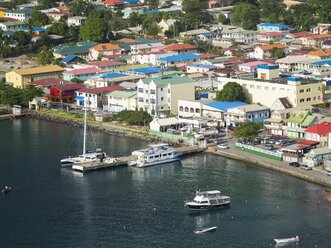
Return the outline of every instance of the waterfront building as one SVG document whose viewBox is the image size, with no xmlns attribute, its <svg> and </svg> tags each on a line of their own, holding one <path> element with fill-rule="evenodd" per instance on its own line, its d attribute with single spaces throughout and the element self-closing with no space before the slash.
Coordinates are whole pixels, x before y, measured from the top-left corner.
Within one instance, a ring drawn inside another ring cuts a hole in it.
<svg viewBox="0 0 331 248">
<path fill-rule="evenodd" d="M 106 100 L 103 104 L 104 104 L 103 110 L 108 110 L 110 112 L 120 112 L 124 110 L 131 110 L 133 111 L 137 109 L 137 92 L 135 91 L 115 91 L 105 94 Z"/>
<path fill-rule="evenodd" d="M 288 120 L 287 119 L 287 124 L 286 133 L 288 137 L 295 138 L 305 138 L 305 132 L 307 128 L 313 125 L 318 121 L 317 117 L 311 114 L 310 111 L 306 110 L 295 110 L 293 111 L 292 111 Z"/>
<path fill-rule="evenodd" d="M 82 84 L 58 84 L 60 85 L 55 85 L 51 87 L 50 88 L 49 100 L 53 101 L 54 102 L 59 102 L 74 103 L 75 93 L 78 90 L 84 88 L 84 85 Z"/>
<path fill-rule="evenodd" d="M 305 130 L 305 139 L 319 142 L 321 147 L 328 147 L 331 142 L 331 140 L 329 140 L 329 135 L 331 132 L 331 122 L 327 122 L 323 121 L 310 127 Z"/>
<path fill-rule="evenodd" d="M 6 73 L 5 75 L 6 79 L 6 82 L 11 83 L 14 87 L 19 88 L 23 88 L 30 83 L 34 81 L 46 78 L 61 78 L 64 68 L 61 67 L 57 65 L 49 65 L 47 66 L 43 66 L 30 68 L 14 70 Z"/>
<path fill-rule="evenodd" d="M 258 65 L 258 77 L 253 79 L 236 77 L 218 77 L 218 89 L 220 90 L 229 82 L 235 82 L 241 85 L 245 92 L 249 102 L 254 103 L 260 103 L 266 106 L 271 107 L 274 102 L 279 98 L 286 96 L 294 107 L 300 106 L 298 107 L 304 106 L 323 103 L 323 83 L 318 80 L 294 78 L 279 78 L 279 66 Z"/>
<path fill-rule="evenodd" d="M 187 76 L 170 75 L 161 77 L 147 78 L 139 80 L 137 84 L 138 109 L 145 110 L 149 113 L 153 115 L 157 115 L 162 113 L 167 115 L 171 113 L 173 114 L 177 114 L 178 108 L 178 100 L 195 100 L 195 91 L 194 82 Z"/>
<path fill-rule="evenodd" d="M 62 84 L 63 85 L 72 84 L 74 83 L 70 81 L 66 81 L 59 78 L 43 78 L 45 79 L 36 80 L 30 83 L 30 84 L 35 86 L 43 90 L 44 94 L 46 95 L 50 95 L 50 88 L 54 86 L 58 86 Z"/>
<path fill-rule="evenodd" d="M 119 91 L 124 90 L 124 88 L 118 85 L 114 85 L 112 86 L 107 87 L 91 88 L 84 88 L 77 91 L 76 90 L 76 95 L 75 99 L 76 101 L 76 105 L 80 107 L 84 107 L 87 105 L 88 108 L 94 110 L 102 109 L 104 104 L 103 105 L 103 100 L 106 94 L 115 91 Z"/>
<path fill-rule="evenodd" d="M 324 165 L 325 160 L 330 160 L 331 158 L 331 149 L 330 149 L 327 147 L 319 147 L 309 151 L 309 152 L 304 154 L 303 163 L 303 164 L 307 165 L 311 167 L 322 165 Z"/>
<path fill-rule="evenodd" d="M 246 105 L 230 108 L 228 108 L 224 114 L 224 120 L 226 124 L 226 126 L 235 126 L 240 122 L 263 122 L 270 117 L 270 108 L 262 105 L 260 104 L 248 104 L 250 105 Z"/>
</svg>

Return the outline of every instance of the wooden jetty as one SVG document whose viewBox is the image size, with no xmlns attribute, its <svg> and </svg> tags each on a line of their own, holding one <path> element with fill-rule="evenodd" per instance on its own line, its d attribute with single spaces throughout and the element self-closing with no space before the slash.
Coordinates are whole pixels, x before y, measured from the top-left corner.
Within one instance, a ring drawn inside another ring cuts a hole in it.
<svg viewBox="0 0 331 248">
<path fill-rule="evenodd" d="M 83 173 L 88 171 L 102 169 L 112 168 L 120 166 L 128 166 L 133 159 L 133 155 L 127 155 L 129 156 L 125 156 L 114 158 L 110 158 L 111 161 L 97 162 L 93 163 L 89 163 L 77 165 L 72 165 L 72 170 L 83 172 Z M 193 146 L 189 147 L 182 147 L 176 148 L 177 151 L 182 152 L 183 156 L 204 151 L 207 148 L 202 148 L 198 146 Z"/>
<path fill-rule="evenodd" d="M 124 165 L 128 165 L 129 161 L 133 160 L 132 159 L 132 156 L 126 156 L 122 157 L 114 158 L 109 158 L 113 161 L 109 161 L 90 163 L 82 164 L 78 165 L 74 165 L 72 166 L 72 170 L 83 172 L 85 172 L 93 170 L 103 169 L 116 167 Z"/>
</svg>

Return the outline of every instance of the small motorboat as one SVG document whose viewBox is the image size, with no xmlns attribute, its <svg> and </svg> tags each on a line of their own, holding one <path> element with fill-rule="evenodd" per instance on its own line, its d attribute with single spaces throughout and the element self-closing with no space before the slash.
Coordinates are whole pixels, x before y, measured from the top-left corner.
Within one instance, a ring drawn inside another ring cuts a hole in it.
<svg viewBox="0 0 331 248">
<path fill-rule="evenodd" d="M 294 237 L 288 238 L 274 239 L 274 240 L 277 244 L 288 243 L 292 242 L 296 242 L 300 241 L 299 236 Z"/>
<path fill-rule="evenodd" d="M 2 193 L 6 194 L 7 193 L 8 193 L 13 189 L 9 186 L 5 186 L 2 190 Z"/>
<path fill-rule="evenodd" d="M 196 234 L 200 234 L 216 230 L 217 228 L 217 226 L 214 226 L 212 227 L 199 229 L 193 232 Z"/>
</svg>

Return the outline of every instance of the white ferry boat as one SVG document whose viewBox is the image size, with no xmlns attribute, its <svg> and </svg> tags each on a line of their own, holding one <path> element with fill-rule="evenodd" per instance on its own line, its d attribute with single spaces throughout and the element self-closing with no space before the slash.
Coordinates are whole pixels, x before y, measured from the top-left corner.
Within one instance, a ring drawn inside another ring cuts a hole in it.
<svg viewBox="0 0 331 248">
<path fill-rule="evenodd" d="M 186 202 L 185 205 L 187 207 L 191 210 L 205 210 L 214 208 L 218 208 L 230 206 L 230 197 L 222 195 L 221 196 L 221 191 L 217 190 L 213 190 L 211 191 L 197 191 L 194 200 L 190 202 Z"/>
<path fill-rule="evenodd" d="M 284 244 L 294 242 L 298 242 L 300 241 L 299 236 L 295 236 L 297 237 L 284 238 L 278 239 L 274 239 L 274 241 L 278 244 Z"/>
<path fill-rule="evenodd" d="M 135 165 L 138 167 L 145 167 L 160 164 L 172 162 L 180 160 L 182 154 L 171 147 L 167 144 L 156 144 L 154 145 L 150 145 L 148 149 L 138 150 L 131 153 L 134 158 L 133 162 L 132 160 L 130 164 L 131 165 Z"/>
</svg>

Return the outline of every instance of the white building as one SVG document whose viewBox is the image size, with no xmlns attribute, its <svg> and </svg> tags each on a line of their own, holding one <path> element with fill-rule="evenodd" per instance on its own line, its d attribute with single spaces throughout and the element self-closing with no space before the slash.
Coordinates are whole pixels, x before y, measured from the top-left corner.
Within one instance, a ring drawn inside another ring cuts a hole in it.
<svg viewBox="0 0 331 248">
<path fill-rule="evenodd" d="M 236 42 L 242 42 L 246 44 L 252 43 L 256 41 L 258 32 L 256 31 L 246 30 L 242 28 L 226 28 L 222 30 L 222 41 L 229 42 L 230 42 L 233 40 Z"/>
<path fill-rule="evenodd" d="M 258 59 L 262 59 L 271 58 L 272 56 L 271 52 L 272 52 L 273 49 L 279 49 L 284 50 L 285 54 L 287 52 L 287 48 L 285 45 L 281 44 L 273 44 L 269 45 L 260 45 L 256 47 L 253 53 L 251 53 L 250 57 Z"/>
<path fill-rule="evenodd" d="M 159 52 L 155 52 L 138 54 L 132 55 L 132 62 L 135 63 L 145 64 L 158 65 L 162 62 L 158 61 L 162 58 L 170 56 L 171 54 L 160 51 Z M 175 55 L 175 53 L 172 54 Z"/>
<path fill-rule="evenodd" d="M 157 43 L 140 44 L 132 45 L 130 46 L 131 52 L 131 54 L 147 53 L 154 51 L 157 51 L 164 47 L 164 44 L 163 44 L 159 42 L 155 42 Z"/>
<path fill-rule="evenodd" d="M 22 22 L 26 22 L 31 18 L 32 14 L 32 10 L 30 9 L 22 9 L 20 10 L 9 10 L 4 13 L 4 17 L 9 18 L 15 19 L 20 21 Z"/>
<path fill-rule="evenodd" d="M 114 91 L 106 94 L 107 100 L 107 106 L 104 106 L 104 110 L 106 109 L 111 112 L 119 112 L 125 110 L 131 110 L 133 111 L 137 109 L 137 92 L 135 91 Z"/>
<path fill-rule="evenodd" d="M 85 24 L 87 20 L 87 17 L 81 16 L 72 16 L 74 17 L 69 17 L 67 20 L 68 27 L 69 26 L 81 26 Z"/>
<path fill-rule="evenodd" d="M 138 94 L 137 92 L 138 102 L 138 109 L 145 110 L 151 114 L 154 115 L 162 113 L 167 114 L 172 113 L 177 115 L 178 107 L 178 100 L 195 100 L 195 91 L 194 82 L 190 78 L 185 76 L 183 77 L 176 75 L 172 75 L 170 76 L 159 77 L 151 78 L 147 78 L 139 80 L 137 84 Z"/>
</svg>

